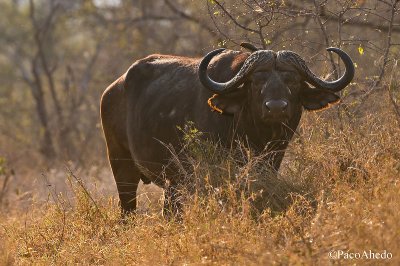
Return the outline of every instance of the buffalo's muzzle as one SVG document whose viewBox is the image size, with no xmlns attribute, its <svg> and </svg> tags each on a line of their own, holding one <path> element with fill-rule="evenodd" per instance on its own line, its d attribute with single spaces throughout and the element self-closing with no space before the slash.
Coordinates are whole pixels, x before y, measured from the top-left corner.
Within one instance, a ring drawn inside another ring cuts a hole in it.
<svg viewBox="0 0 400 266">
<path fill-rule="evenodd" d="M 283 120 L 287 118 L 288 114 L 288 102 L 284 100 L 270 100 L 266 102 L 265 103 L 263 110 L 263 119 L 266 120 Z"/>
<path fill-rule="evenodd" d="M 273 115 L 277 115 L 279 114 L 286 113 L 286 112 L 288 105 L 287 101 L 281 100 L 270 100 L 272 101 L 267 101 L 265 104 L 265 106 L 267 110 L 267 112 Z"/>
</svg>

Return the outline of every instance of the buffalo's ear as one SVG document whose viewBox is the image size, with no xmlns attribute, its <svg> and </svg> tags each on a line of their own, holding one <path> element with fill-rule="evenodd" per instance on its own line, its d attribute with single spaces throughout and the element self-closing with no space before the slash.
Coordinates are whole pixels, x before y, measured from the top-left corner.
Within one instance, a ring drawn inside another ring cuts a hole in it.
<svg viewBox="0 0 400 266">
<path fill-rule="evenodd" d="M 241 89 L 238 91 L 223 95 L 214 94 L 211 98 L 208 99 L 208 105 L 211 107 L 212 111 L 215 111 L 221 114 L 233 115 L 241 110 L 243 106 L 246 102 L 246 97 L 247 95 L 246 90 Z"/>
<path fill-rule="evenodd" d="M 329 106 L 340 101 L 340 97 L 330 91 L 317 88 L 310 88 L 308 85 L 304 84 L 306 85 L 302 87 L 300 94 L 300 99 L 303 106 L 306 110 L 319 110 L 327 108 L 331 107 Z"/>
</svg>

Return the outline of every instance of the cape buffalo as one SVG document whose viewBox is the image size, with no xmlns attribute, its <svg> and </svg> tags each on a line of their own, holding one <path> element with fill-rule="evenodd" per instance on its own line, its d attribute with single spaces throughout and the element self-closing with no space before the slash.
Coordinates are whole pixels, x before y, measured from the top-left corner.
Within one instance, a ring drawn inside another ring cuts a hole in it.
<svg viewBox="0 0 400 266">
<path fill-rule="evenodd" d="M 272 159 L 272 166 L 275 170 L 279 169 L 285 150 L 299 123 L 303 110 L 319 110 L 339 101 L 339 97 L 335 93 L 345 88 L 351 81 L 354 75 L 354 66 L 350 57 L 343 51 L 337 48 L 328 48 L 327 50 L 338 54 L 345 66 L 346 70 L 342 77 L 334 81 L 324 81 L 313 74 L 299 55 L 291 51 L 260 50 L 249 44 L 242 44 L 252 52 L 245 52 L 222 49 L 213 50 L 203 58 L 193 58 L 155 54 L 134 62 L 126 73 L 121 76 L 106 89 L 101 100 L 101 118 L 108 150 L 108 156 L 116 183 L 123 213 L 128 213 L 136 210 L 136 192 L 138 184 L 141 179 L 146 183 L 153 182 L 165 189 L 166 197 L 172 200 L 165 200 L 164 211 L 175 207 L 176 196 L 172 191 L 180 181 L 175 169 L 165 169 L 171 156 L 165 144 L 179 150 L 182 134 L 176 128 L 191 120 L 201 132 L 206 132 L 208 137 L 219 140 L 223 145 L 230 145 L 232 139 L 244 137 L 255 151 L 262 152 L 271 142 L 275 144 L 271 149 L 277 153 Z"/>
</svg>

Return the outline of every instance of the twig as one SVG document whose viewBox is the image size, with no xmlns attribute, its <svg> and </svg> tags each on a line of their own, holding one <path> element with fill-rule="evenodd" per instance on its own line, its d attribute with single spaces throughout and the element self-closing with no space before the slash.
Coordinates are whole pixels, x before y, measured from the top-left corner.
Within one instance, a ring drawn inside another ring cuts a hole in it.
<svg viewBox="0 0 400 266">
<path fill-rule="evenodd" d="M 83 183 L 82 179 L 76 176 L 69 167 L 66 167 L 67 170 L 69 174 L 78 184 L 82 189 L 86 195 L 92 202 L 95 207 L 97 212 L 101 215 L 104 220 L 106 219 L 105 215 L 101 212 L 96 202 L 91 195 Z"/>
<path fill-rule="evenodd" d="M 191 16 L 184 12 L 180 10 L 175 6 L 172 4 L 170 0 L 164 0 L 165 3 L 171 10 L 182 18 L 195 23 L 196 24 L 197 24 L 202 28 L 209 32 L 211 36 L 218 37 L 215 31 L 209 26 L 203 22 L 199 19 L 193 16 Z"/>
<path fill-rule="evenodd" d="M 392 44 L 391 42 L 392 38 L 392 34 L 394 18 L 397 10 L 396 7 L 399 2 L 399 0 L 395 0 L 393 3 L 391 12 L 391 16 L 389 25 L 388 29 L 386 45 L 383 57 L 383 62 L 382 66 L 381 71 L 378 78 L 371 86 L 368 91 L 362 98 L 360 101 L 361 103 L 355 112 L 355 116 L 356 115 L 360 112 L 361 108 L 366 101 L 369 96 L 373 93 L 380 84 L 381 81 L 385 73 L 385 69 L 389 60 L 388 61 L 389 53 Z"/>
<path fill-rule="evenodd" d="M 225 9 L 223 5 L 218 2 L 217 0 L 213 0 L 215 4 L 217 4 L 220 9 L 224 12 L 235 25 L 246 31 L 258 34 L 260 34 L 259 30 L 256 30 L 245 26 L 241 24 Z"/>
<path fill-rule="evenodd" d="M 3 180 L 2 188 L 0 192 L 0 208 L 4 197 L 6 193 L 7 186 L 9 182 L 10 178 L 10 175 L 6 174 L 5 177 L 4 182 Z"/>
<path fill-rule="evenodd" d="M 325 28 L 324 24 L 321 19 L 320 14 L 320 5 L 318 5 L 316 0 L 314 0 L 314 4 L 316 12 L 315 15 L 315 17 L 318 23 L 323 34 L 326 47 L 330 47 L 331 45 L 330 46 L 328 35 Z M 338 72 L 335 62 L 334 64 L 333 54 L 331 53 L 329 53 L 329 57 L 332 68 L 334 71 L 335 78 L 338 78 Z"/>
<path fill-rule="evenodd" d="M 395 112 L 397 121 L 398 121 L 398 126 L 400 126 L 400 105 L 399 107 L 395 99 L 395 94 L 394 96 L 393 90 L 394 88 L 398 88 L 398 84 L 396 84 L 396 77 L 398 60 L 396 60 L 394 64 L 390 80 L 388 85 L 386 86 L 388 91 L 389 100 L 391 103 Z"/>
<path fill-rule="evenodd" d="M 391 15 L 389 23 L 387 38 L 385 50 L 383 57 L 383 62 L 382 66 L 381 71 L 377 80 L 374 86 L 377 87 L 378 87 L 385 73 L 385 69 L 389 61 L 388 59 L 389 51 L 391 47 L 391 45 L 393 26 L 394 19 L 396 12 L 396 6 L 399 1 L 400 0 L 395 0 L 393 3 L 391 11 Z"/>
</svg>

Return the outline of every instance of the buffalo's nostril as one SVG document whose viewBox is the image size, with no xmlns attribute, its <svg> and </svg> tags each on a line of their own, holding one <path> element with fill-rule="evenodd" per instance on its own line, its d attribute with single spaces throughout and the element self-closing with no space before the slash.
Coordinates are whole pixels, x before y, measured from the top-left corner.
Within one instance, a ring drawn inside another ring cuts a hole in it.
<svg viewBox="0 0 400 266">
<path fill-rule="evenodd" d="M 265 105 L 269 112 L 274 113 L 280 112 L 284 112 L 286 109 L 288 105 L 288 104 L 286 101 L 282 100 L 273 100 L 266 102 Z"/>
</svg>

